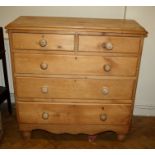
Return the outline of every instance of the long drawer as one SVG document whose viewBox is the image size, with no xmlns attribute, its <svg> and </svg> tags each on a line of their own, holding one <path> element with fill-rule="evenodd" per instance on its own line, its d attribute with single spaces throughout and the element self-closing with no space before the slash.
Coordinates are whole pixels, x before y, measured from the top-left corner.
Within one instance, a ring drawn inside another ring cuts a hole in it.
<svg viewBox="0 0 155 155">
<path fill-rule="evenodd" d="M 12 34 L 13 40 L 13 49 L 23 49 L 46 50 L 70 50 L 70 51 L 74 50 L 74 35 L 68 35 L 50 34 L 38 34 L 20 33 L 14 33 Z"/>
<path fill-rule="evenodd" d="M 93 52 L 91 51 L 104 52 L 108 52 L 125 53 L 138 53 L 140 44 L 140 38 L 127 37 L 123 37 L 105 36 L 80 36 L 79 39 L 79 51 L 86 51 Z"/>
<path fill-rule="evenodd" d="M 45 99 L 48 98 L 69 99 L 132 99 L 132 93 L 134 85 L 134 80 L 130 79 L 83 79 L 63 78 L 58 78 L 60 77 L 54 78 L 47 78 L 27 77 L 16 77 L 16 93 L 17 97 L 22 98 L 41 98 Z"/>
<path fill-rule="evenodd" d="M 14 53 L 14 60 L 15 72 L 18 73 L 23 73 L 44 74 L 69 74 L 90 75 L 97 75 L 128 76 L 134 76 L 136 72 L 137 61 L 137 57 L 113 57 L 93 56 L 81 56 L 63 55 L 42 54 L 40 54 Z"/>
<path fill-rule="evenodd" d="M 105 104 L 101 105 L 96 103 L 92 104 L 80 104 L 58 103 L 52 103 L 32 102 L 18 102 L 18 107 L 19 119 L 20 123 L 33 123 L 62 124 L 104 124 L 123 125 L 128 124 L 128 123 L 130 119 L 131 109 L 131 105 L 115 104 L 109 104 L 111 105 Z"/>
</svg>

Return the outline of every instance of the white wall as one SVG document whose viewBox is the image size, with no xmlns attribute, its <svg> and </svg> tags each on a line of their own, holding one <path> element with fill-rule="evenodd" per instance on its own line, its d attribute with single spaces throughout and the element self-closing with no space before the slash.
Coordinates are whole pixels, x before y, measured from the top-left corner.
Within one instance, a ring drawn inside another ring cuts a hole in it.
<svg viewBox="0 0 155 155">
<path fill-rule="evenodd" d="M 148 38 L 145 39 L 143 54 L 140 71 L 140 73 L 137 92 L 136 94 L 136 98 L 134 112 L 135 115 L 154 115 L 155 117 L 155 73 L 154 69 L 155 63 L 153 60 L 155 57 L 154 47 L 155 33 L 155 22 L 154 18 L 155 12 L 155 7 L 127 7 L 126 11 L 125 12 L 125 7 L 121 6 L 119 7 L 113 6 L 115 7 L 107 7 L 101 6 L 99 7 L 0 7 L 0 25 L 4 27 L 7 24 L 19 16 L 25 15 L 28 16 L 34 15 L 35 16 L 57 16 L 80 17 L 85 17 L 108 18 L 116 18 L 123 19 L 125 14 L 126 19 L 134 19 L 138 21 L 142 26 L 144 26 L 149 33 Z M 10 72 L 11 72 L 10 66 L 11 68 L 9 57 L 9 52 L 7 53 L 8 65 L 9 78 L 11 89 L 11 93 L 13 93 L 12 80 Z M 9 51 L 8 41 L 7 38 L 8 38 L 6 32 L 5 34 L 5 42 L 7 51 Z M 2 83 L 3 81 L 1 77 L 2 77 L 1 68 L 1 63 L 0 65 L 0 82 Z"/>
<path fill-rule="evenodd" d="M 126 18 L 130 19 L 134 19 L 138 21 L 139 23 L 143 25 L 148 32 L 149 33 L 147 38 L 145 40 L 144 45 L 142 58 L 141 63 L 140 73 L 139 78 L 137 91 L 136 98 L 135 104 L 136 103 L 135 109 L 135 113 L 141 115 L 155 115 L 155 67 L 155 41 L 155 7 L 128 7 L 127 9 Z"/>
</svg>

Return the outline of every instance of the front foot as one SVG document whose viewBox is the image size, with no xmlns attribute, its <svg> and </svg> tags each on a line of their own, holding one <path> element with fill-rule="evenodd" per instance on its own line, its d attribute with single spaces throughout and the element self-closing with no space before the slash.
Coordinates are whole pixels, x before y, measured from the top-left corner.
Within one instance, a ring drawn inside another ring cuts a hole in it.
<svg viewBox="0 0 155 155">
<path fill-rule="evenodd" d="M 31 131 L 22 131 L 22 136 L 25 140 L 29 140 L 31 137 Z"/>
<path fill-rule="evenodd" d="M 123 141 L 125 139 L 126 135 L 124 134 L 117 134 L 117 138 L 119 141 Z"/>
</svg>

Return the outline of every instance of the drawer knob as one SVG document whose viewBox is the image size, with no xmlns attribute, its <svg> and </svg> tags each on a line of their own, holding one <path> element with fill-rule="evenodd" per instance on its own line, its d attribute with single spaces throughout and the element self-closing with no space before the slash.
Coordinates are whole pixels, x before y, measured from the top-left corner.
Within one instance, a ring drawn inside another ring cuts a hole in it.
<svg viewBox="0 0 155 155">
<path fill-rule="evenodd" d="M 43 86 L 42 88 L 41 86 L 41 92 L 45 94 L 49 93 L 48 92 L 48 87 L 47 86 Z"/>
<path fill-rule="evenodd" d="M 109 89 L 107 87 L 103 87 L 102 90 L 103 95 L 108 95 L 109 93 Z"/>
<path fill-rule="evenodd" d="M 106 121 L 107 119 L 107 114 L 103 113 L 101 114 L 100 115 L 100 120 L 102 121 Z"/>
<path fill-rule="evenodd" d="M 47 112 L 43 112 L 42 114 L 42 118 L 45 120 L 47 120 L 49 118 L 49 114 Z"/>
<path fill-rule="evenodd" d="M 103 43 L 102 47 L 108 50 L 112 50 L 113 48 L 113 44 L 110 42 L 106 42 L 108 43 Z"/>
<path fill-rule="evenodd" d="M 47 41 L 45 39 L 41 39 L 39 42 L 39 45 L 42 47 L 46 47 L 47 45 Z"/>
<path fill-rule="evenodd" d="M 40 67 L 42 70 L 46 70 L 48 68 L 48 64 L 44 63 L 42 63 L 41 62 Z"/>
<path fill-rule="evenodd" d="M 111 65 L 107 64 L 106 63 L 103 67 L 105 72 L 110 72 L 111 70 Z"/>
</svg>

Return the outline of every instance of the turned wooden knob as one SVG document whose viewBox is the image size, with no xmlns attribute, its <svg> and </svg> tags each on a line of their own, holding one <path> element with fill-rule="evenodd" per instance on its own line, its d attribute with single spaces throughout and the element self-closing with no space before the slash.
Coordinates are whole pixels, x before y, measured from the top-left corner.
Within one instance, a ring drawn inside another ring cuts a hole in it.
<svg viewBox="0 0 155 155">
<path fill-rule="evenodd" d="M 42 70 L 46 70 L 48 68 L 48 64 L 46 63 L 42 63 L 41 62 L 40 67 Z"/>
<path fill-rule="evenodd" d="M 108 50 L 112 50 L 113 48 L 113 44 L 110 42 L 105 42 L 107 43 L 103 43 L 102 46 L 104 49 Z"/>
<path fill-rule="evenodd" d="M 39 45 L 42 47 L 46 47 L 47 45 L 47 41 L 45 39 L 41 39 L 39 42 Z"/>
<path fill-rule="evenodd" d="M 42 114 L 42 118 L 45 120 L 49 118 L 49 114 L 47 112 L 43 112 Z"/>
<path fill-rule="evenodd" d="M 103 68 L 105 72 L 110 72 L 111 70 L 111 66 L 109 64 L 105 64 L 103 67 Z"/>
<path fill-rule="evenodd" d="M 109 94 L 109 88 L 107 87 L 103 87 L 102 90 L 103 95 L 105 95 Z"/>
<path fill-rule="evenodd" d="M 49 93 L 48 92 L 48 87 L 47 86 L 43 86 L 42 88 L 41 86 L 41 92 L 45 94 Z"/>
<path fill-rule="evenodd" d="M 100 120 L 102 121 L 106 121 L 107 119 L 107 114 L 103 113 L 101 114 L 100 115 Z"/>
</svg>

